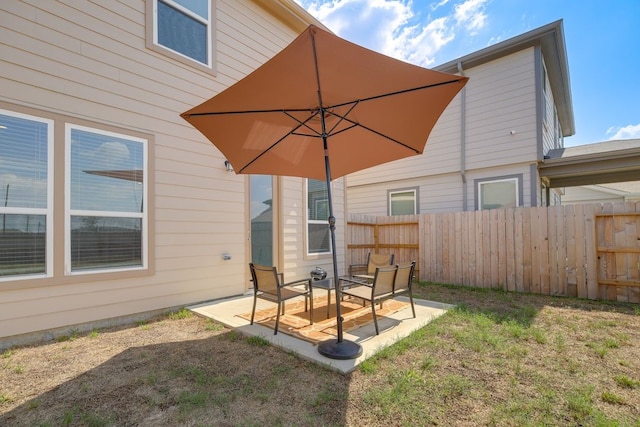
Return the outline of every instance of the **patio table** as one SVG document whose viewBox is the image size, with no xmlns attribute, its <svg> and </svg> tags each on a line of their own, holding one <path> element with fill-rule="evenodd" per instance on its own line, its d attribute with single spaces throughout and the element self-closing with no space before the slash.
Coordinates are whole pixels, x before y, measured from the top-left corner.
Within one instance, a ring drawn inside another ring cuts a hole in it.
<svg viewBox="0 0 640 427">
<path fill-rule="evenodd" d="M 331 291 L 336 289 L 335 288 L 332 277 L 320 280 L 311 280 L 311 286 L 315 288 L 326 289 L 327 291 L 327 320 L 330 316 Z M 341 284 L 342 288 L 348 287 L 360 284 L 366 283 L 365 279 L 354 276 L 342 276 L 338 279 Z"/>
<path fill-rule="evenodd" d="M 328 278 L 320 280 L 311 280 L 311 286 L 315 288 L 326 289 L 327 291 L 327 320 L 329 317 L 330 313 L 331 291 L 335 288 L 333 282 L 333 278 Z"/>
</svg>

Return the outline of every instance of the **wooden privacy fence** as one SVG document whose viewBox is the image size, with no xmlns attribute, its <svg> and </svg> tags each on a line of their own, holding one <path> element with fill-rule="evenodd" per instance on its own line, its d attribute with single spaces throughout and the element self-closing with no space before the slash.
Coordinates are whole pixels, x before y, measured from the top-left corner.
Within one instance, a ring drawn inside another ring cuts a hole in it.
<svg viewBox="0 0 640 427">
<path fill-rule="evenodd" d="M 377 253 L 394 254 L 395 262 L 419 261 L 419 216 L 413 215 L 375 217 L 363 215 L 351 215 L 348 221 L 346 233 L 347 247 L 347 265 L 365 263 L 369 252 Z M 419 275 L 420 264 L 416 264 L 416 275 Z"/>
<path fill-rule="evenodd" d="M 350 216 L 347 232 L 347 264 L 364 262 L 367 252 L 395 253 L 397 262 L 416 260 L 420 280 L 552 295 L 577 296 L 582 298 L 640 302 L 640 203 L 592 204 L 549 207 L 515 208 L 479 211 L 424 214 L 414 216 L 382 217 Z"/>
</svg>

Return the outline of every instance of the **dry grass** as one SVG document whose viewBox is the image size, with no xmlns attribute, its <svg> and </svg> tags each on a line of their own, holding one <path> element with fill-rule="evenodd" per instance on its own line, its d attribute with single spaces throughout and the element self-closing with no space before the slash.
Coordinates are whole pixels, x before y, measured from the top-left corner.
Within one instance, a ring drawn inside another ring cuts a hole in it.
<svg viewBox="0 0 640 427">
<path fill-rule="evenodd" d="M 137 426 L 178 425 L 251 426 L 278 425 L 316 426 L 475 425 L 583 425 L 640 426 L 640 307 L 636 306 L 433 285 L 425 285 L 416 290 L 423 297 L 460 306 L 404 340 L 378 354 L 348 376 L 329 371 L 270 346 L 258 338 L 246 338 L 209 321 L 183 312 L 147 323 L 97 331 L 80 336 L 70 331 L 68 339 L 48 344 L 11 349 L 0 355 L 0 426 L 36 425 Z"/>
</svg>

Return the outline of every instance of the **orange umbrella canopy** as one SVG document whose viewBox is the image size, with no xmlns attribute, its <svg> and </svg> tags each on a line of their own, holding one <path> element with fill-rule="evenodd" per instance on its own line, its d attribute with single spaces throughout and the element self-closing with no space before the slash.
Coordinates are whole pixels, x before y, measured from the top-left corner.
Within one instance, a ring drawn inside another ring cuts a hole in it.
<svg viewBox="0 0 640 427">
<path fill-rule="evenodd" d="M 379 164 L 422 153 L 429 134 L 445 108 L 466 83 L 467 78 L 422 68 L 380 54 L 352 43 L 312 25 L 283 50 L 252 73 L 214 97 L 182 114 L 184 118 L 208 138 L 228 159 L 237 173 L 281 175 L 305 177 L 323 180 L 327 178 L 333 179 Z M 325 153 L 329 161 L 330 177 L 326 176 Z"/>
</svg>

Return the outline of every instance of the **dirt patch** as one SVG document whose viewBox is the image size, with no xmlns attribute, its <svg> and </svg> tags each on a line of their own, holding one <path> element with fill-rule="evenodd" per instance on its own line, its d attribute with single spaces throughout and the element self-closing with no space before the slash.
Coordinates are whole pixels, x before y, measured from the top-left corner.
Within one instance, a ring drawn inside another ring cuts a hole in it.
<svg viewBox="0 0 640 427">
<path fill-rule="evenodd" d="M 530 407 L 532 419 L 551 425 L 597 425 L 597 414 L 631 423 L 640 418 L 640 312 L 638 306 L 434 286 L 424 286 L 416 291 L 424 298 L 457 305 L 488 318 L 487 328 L 500 331 L 508 345 L 490 341 L 493 335 L 469 335 L 470 327 L 482 331 L 483 325 L 469 325 L 469 318 L 447 315 L 422 330 L 410 345 L 396 345 L 391 353 L 380 355 L 365 367 L 346 376 L 310 363 L 255 338 L 248 338 L 195 315 L 164 317 L 142 324 L 106 329 L 56 342 L 7 350 L 0 356 L 0 425 L 111 425 L 115 426 L 200 425 L 232 426 L 239 425 L 354 425 L 510 425 L 497 409 L 540 402 Z M 577 421 L 571 397 L 582 390 L 589 394 L 591 413 Z M 394 393 L 400 393 L 406 401 L 394 401 Z M 545 393 L 553 394 L 547 402 L 539 396 Z M 484 340 L 475 347 L 477 336 Z"/>
</svg>

